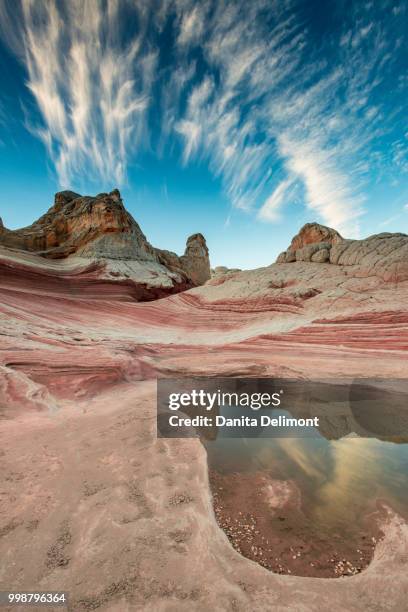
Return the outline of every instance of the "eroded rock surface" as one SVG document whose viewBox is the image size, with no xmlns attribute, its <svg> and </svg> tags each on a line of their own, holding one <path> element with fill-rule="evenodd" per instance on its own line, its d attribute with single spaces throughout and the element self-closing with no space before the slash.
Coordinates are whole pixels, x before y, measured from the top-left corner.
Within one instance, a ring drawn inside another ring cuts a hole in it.
<svg viewBox="0 0 408 612">
<path fill-rule="evenodd" d="M 47 212 L 30 226 L 14 231 L 9 230 L 0 225 L 0 245 L 38 255 L 45 259 L 62 260 L 77 258 L 95 261 L 104 266 L 109 279 L 134 283 L 145 289 L 139 293 L 150 299 L 202 284 L 210 277 L 210 266 L 208 250 L 205 239 L 200 233 L 188 237 L 185 253 L 180 257 L 173 253 L 154 248 L 148 241 L 138 224 L 125 208 L 119 191 L 116 189 L 109 193 L 102 193 L 94 197 L 80 195 L 71 191 L 64 191 L 56 194 L 54 204 Z M 149 287 L 155 289 L 149 298 Z M 164 293 L 157 292 L 161 288 Z"/>
<path fill-rule="evenodd" d="M 3 476 L 0 509 L 0 579 L 4 589 L 21 590 L 32 584 L 42 590 L 66 590 L 70 593 L 70 612 L 86 611 L 231 610 L 243 611 L 288 610 L 348 612 L 405 610 L 407 586 L 408 527 L 405 521 L 391 512 L 383 528 L 386 537 L 375 548 L 373 561 L 363 573 L 349 578 L 329 580 L 278 575 L 243 557 L 232 547 L 215 520 L 209 486 L 205 451 L 198 439 L 158 439 L 156 432 L 156 377 L 161 376 L 243 376 L 303 378 L 372 376 L 408 379 L 408 279 L 384 280 L 396 261 L 401 271 L 407 263 L 404 235 L 390 235 L 374 247 L 382 250 L 370 274 L 357 246 L 340 242 L 325 248 L 338 255 L 340 263 L 308 261 L 275 264 L 261 269 L 221 275 L 222 283 L 211 280 L 204 285 L 157 301 L 141 302 L 135 292 L 144 290 L 163 296 L 163 283 L 167 277 L 171 289 L 178 260 L 176 254 L 155 251 L 159 260 L 96 259 L 74 255 L 57 260 L 26 251 L 0 248 L 0 472 Z M 355 258 L 340 262 L 356 248 Z"/>
<path fill-rule="evenodd" d="M 277 259 L 277 263 L 311 262 L 320 263 L 329 263 L 341 266 L 358 266 L 358 276 L 377 276 L 388 282 L 396 282 L 408 279 L 408 235 L 400 233 L 380 233 L 361 240 L 350 240 L 342 238 L 335 230 L 315 223 L 305 225 L 293 239 L 288 249 L 280 254 Z"/>
<path fill-rule="evenodd" d="M 179 257 L 173 252 L 156 249 L 160 261 L 170 269 L 178 269 L 182 268 L 193 282 L 197 286 L 205 283 L 210 277 L 210 267 L 209 254 L 205 239 L 203 235 L 199 233 L 193 235 L 188 238 L 184 255 Z"/>
<path fill-rule="evenodd" d="M 304 225 L 291 241 L 290 250 L 295 251 L 304 247 L 307 245 L 323 242 L 331 244 L 335 244 L 343 240 L 342 236 L 337 231 L 333 229 L 315 222 L 311 222 Z"/>
<path fill-rule="evenodd" d="M 229 268 L 225 266 L 218 266 L 212 269 L 211 270 L 211 278 L 217 278 L 226 275 L 234 274 L 243 270 L 239 268 Z"/>
</svg>

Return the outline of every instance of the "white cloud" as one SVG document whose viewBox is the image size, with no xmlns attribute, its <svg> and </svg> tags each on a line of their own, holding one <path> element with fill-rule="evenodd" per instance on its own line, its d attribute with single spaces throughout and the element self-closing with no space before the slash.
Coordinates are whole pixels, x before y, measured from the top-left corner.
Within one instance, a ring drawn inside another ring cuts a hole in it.
<svg viewBox="0 0 408 612">
<path fill-rule="evenodd" d="M 195 6 L 195 7 L 184 13 L 182 17 L 179 36 L 178 37 L 178 43 L 181 45 L 185 45 L 192 42 L 197 41 L 200 39 L 203 32 L 204 22 L 204 18 L 200 6 Z"/>
<path fill-rule="evenodd" d="M 397 214 L 390 217 L 379 223 L 379 227 L 385 227 L 389 225 L 397 220 L 401 217 L 401 214 Z"/>
<path fill-rule="evenodd" d="M 72 185 L 83 176 L 107 183 L 126 182 L 126 168 L 134 152 L 148 146 L 157 146 L 156 153 L 163 155 L 168 144 L 173 154 L 175 141 L 181 143 L 184 165 L 195 159 L 203 161 L 220 180 L 233 207 L 255 212 L 260 220 L 274 222 L 285 212 L 284 204 L 291 200 L 293 187 L 304 195 L 304 205 L 324 222 L 354 236 L 358 235 L 358 220 L 363 211 L 364 184 L 373 168 L 380 166 L 385 153 L 370 149 L 394 120 L 384 110 L 378 91 L 385 67 L 392 63 L 400 36 L 387 36 L 387 23 L 378 24 L 371 8 L 358 6 L 345 28 L 327 36 L 327 57 L 324 44 L 318 50 L 298 14 L 296 0 L 255 0 L 249 3 L 242 0 L 153 0 L 147 3 L 115 0 L 105 3 L 70 0 L 52 3 L 46 0 L 0 3 L 0 18 L 4 35 L 27 69 L 27 81 L 43 120 L 34 127 L 50 153 L 62 185 Z M 389 147 L 397 173 L 407 171 L 407 144 L 402 136 Z M 125 11 L 132 11 L 137 26 L 132 36 L 123 37 Z M 159 115 L 151 137 L 149 110 Z M 159 48 L 165 32 L 167 46 Z"/>
<path fill-rule="evenodd" d="M 258 217 L 263 220 L 270 221 L 276 221 L 281 219 L 281 209 L 284 204 L 288 203 L 289 188 L 291 187 L 293 183 L 292 179 L 282 180 L 272 193 L 265 201 L 258 213 Z"/>
<path fill-rule="evenodd" d="M 258 219 L 272 222 L 279 219 L 284 201 L 289 199 L 287 191 L 292 183 L 302 184 L 305 205 L 325 223 L 335 226 L 348 235 L 357 237 L 359 232 L 358 219 L 363 213 L 362 183 L 370 168 L 363 156 L 376 132 L 373 126 L 381 115 L 379 106 L 368 106 L 370 94 L 379 81 L 373 77 L 373 71 L 385 53 L 375 46 L 368 59 L 362 45 L 349 46 L 351 40 L 368 40 L 375 32 L 374 22 L 356 20 L 356 29 L 339 34 L 346 56 L 329 68 L 323 59 L 303 61 L 308 53 L 306 32 L 296 23 L 290 3 L 285 6 L 275 4 L 276 24 L 273 29 L 263 30 L 263 1 L 243 6 L 240 2 L 226 3 L 220 0 L 212 18 L 207 18 L 205 29 L 209 37 L 203 47 L 211 71 L 216 71 L 217 79 L 212 81 L 211 96 L 207 96 L 205 106 L 191 102 L 198 93 L 191 92 L 183 120 L 193 123 L 198 134 L 191 130 L 180 130 L 184 139 L 184 159 L 197 155 L 207 159 L 213 171 L 222 177 L 224 187 L 234 206 L 248 210 L 259 207 Z M 268 196 L 269 183 L 283 165 L 289 177 Z M 203 88 L 207 76 L 196 87 L 197 92 Z M 361 108 L 365 117 L 357 115 Z"/>
<path fill-rule="evenodd" d="M 142 49 L 142 33 L 126 46 L 115 40 L 115 33 L 121 26 L 123 2 L 110 2 L 106 12 L 100 3 L 86 3 L 76 0 L 59 4 L 38 0 L 26 0 L 13 6 L 13 10 L 20 13 L 18 20 L 3 4 L 0 14 L 2 28 L 8 41 L 20 56 L 27 70 L 27 85 L 36 100 L 43 124 L 30 127 L 44 142 L 54 163 L 61 187 L 73 186 L 83 175 L 106 184 L 122 184 L 126 179 L 126 168 L 129 157 L 143 133 L 144 115 L 148 105 L 150 90 L 155 68 L 155 55 Z M 16 35 L 16 23 L 23 29 Z M 142 10 L 138 16 L 143 21 Z"/>
<path fill-rule="evenodd" d="M 187 163 L 193 154 L 197 151 L 200 140 L 201 134 L 201 129 L 200 125 L 192 121 L 184 120 L 178 122 L 176 126 L 176 130 L 183 136 L 185 141 L 184 156 L 184 162 Z"/>
<path fill-rule="evenodd" d="M 279 140 L 280 151 L 286 159 L 287 168 L 296 177 L 302 180 L 305 190 L 306 204 L 312 210 L 327 224 L 334 227 L 346 235 L 358 236 L 358 226 L 355 221 L 362 213 L 362 199 L 354 193 L 350 186 L 346 175 L 339 170 L 336 165 L 336 159 L 330 151 L 319 147 L 319 143 L 307 139 L 303 142 L 298 140 L 292 141 L 290 137 L 282 136 Z"/>
</svg>

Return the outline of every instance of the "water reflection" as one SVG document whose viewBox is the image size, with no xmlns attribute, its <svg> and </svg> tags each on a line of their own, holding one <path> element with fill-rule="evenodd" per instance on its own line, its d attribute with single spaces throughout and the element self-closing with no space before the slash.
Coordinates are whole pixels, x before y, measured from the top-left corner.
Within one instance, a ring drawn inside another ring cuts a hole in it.
<svg viewBox="0 0 408 612">
<path fill-rule="evenodd" d="M 217 428 L 210 437 L 203 431 L 200 436 L 207 449 L 210 479 L 216 518 L 235 548 L 245 556 L 275 572 L 320 577 L 333 577 L 353 575 L 363 570 L 370 562 L 378 538 L 382 536 L 381 526 L 386 514 L 385 507 L 391 508 L 408 521 L 408 412 L 406 381 L 381 381 L 379 385 L 363 381 L 352 385 L 329 385 L 306 388 L 293 385 L 288 410 L 274 409 L 266 410 L 272 418 L 281 415 L 299 417 L 319 415 L 319 428 L 278 428 L 273 431 L 268 427 L 244 428 Z M 231 418 L 242 411 L 234 407 L 219 406 L 220 413 Z"/>
<path fill-rule="evenodd" d="M 310 436 L 292 438 L 280 437 L 271 438 L 261 435 L 257 438 L 227 438 L 221 430 L 216 440 L 205 442 L 208 454 L 209 467 L 223 474 L 234 473 L 263 472 L 273 479 L 294 482 L 299 490 L 303 514 L 323 528 L 352 530 L 360 525 L 367 514 L 375 509 L 377 500 L 383 500 L 408 519 L 408 444 L 397 444 L 372 438 L 361 438 L 352 434 L 338 440 L 328 440 L 315 432 Z"/>
</svg>

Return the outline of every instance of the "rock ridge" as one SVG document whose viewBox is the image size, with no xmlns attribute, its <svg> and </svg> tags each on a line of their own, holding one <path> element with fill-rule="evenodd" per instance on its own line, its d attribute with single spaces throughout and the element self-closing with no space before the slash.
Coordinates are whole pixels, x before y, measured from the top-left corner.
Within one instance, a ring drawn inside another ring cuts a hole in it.
<svg viewBox="0 0 408 612">
<path fill-rule="evenodd" d="M 287 250 L 280 253 L 275 263 L 309 262 L 347 266 L 358 266 L 358 276 L 378 276 L 387 282 L 397 282 L 408 280 L 408 235 L 401 233 L 379 233 L 360 240 L 343 238 L 336 230 L 316 223 L 308 223 L 302 227 L 298 234 L 293 238 Z"/>
<path fill-rule="evenodd" d="M 29 226 L 16 230 L 7 230 L 0 221 L 0 244 L 9 248 L 33 253 L 47 259 L 60 260 L 75 257 L 98 260 L 108 260 L 115 268 L 115 260 L 121 268 L 127 261 L 132 269 L 132 262 L 157 266 L 156 274 L 162 273 L 166 276 L 170 275 L 175 285 L 185 288 L 201 285 L 210 278 L 210 264 L 208 250 L 204 236 L 200 234 L 194 234 L 187 239 L 185 252 L 182 256 L 153 247 L 148 240 L 138 224 L 125 207 L 118 188 L 108 193 L 101 193 L 95 196 L 83 196 L 75 192 L 67 190 L 56 193 L 53 206 L 35 222 Z"/>
</svg>

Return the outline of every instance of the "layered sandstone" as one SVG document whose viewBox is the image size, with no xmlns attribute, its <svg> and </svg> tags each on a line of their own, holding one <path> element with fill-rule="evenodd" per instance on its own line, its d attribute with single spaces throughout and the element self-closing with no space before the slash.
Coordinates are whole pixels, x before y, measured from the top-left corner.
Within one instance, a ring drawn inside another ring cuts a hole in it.
<svg viewBox="0 0 408 612">
<path fill-rule="evenodd" d="M 190 290 L 153 301 L 140 301 L 135 291 L 152 290 L 155 272 L 179 267 L 177 255 L 155 250 L 159 261 L 96 258 L 75 254 L 57 260 L 31 252 L 4 248 L 0 250 L 0 440 L 0 472 L 4 475 L 0 508 L 0 552 L 3 584 L 16 592 L 32 584 L 42 590 L 69 590 L 71 610 L 214 610 L 263 611 L 269 609 L 296 610 L 300 601 L 304 612 L 379 609 L 405 610 L 407 585 L 408 527 L 404 519 L 390 512 L 383 528 L 386 537 L 375 548 L 374 559 L 364 572 L 350 578 L 325 580 L 274 574 L 236 552 L 217 524 L 212 509 L 205 450 L 197 439 L 158 439 L 156 432 L 156 377 L 165 376 L 349 377 L 370 376 L 408 379 L 408 279 L 401 273 L 388 280 L 390 269 L 404 271 L 408 261 L 403 234 L 373 240 L 380 253 L 375 264 L 361 256 L 361 247 L 369 258 L 366 244 L 333 243 L 325 236 L 333 262 L 300 261 L 274 264 L 257 270 L 228 273 Z M 137 274 L 146 284 L 137 283 L 123 274 Z M 81 248 L 92 248 L 93 240 L 83 243 Z M 132 232 L 118 232 L 122 238 Z"/>
<path fill-rule="evenodd" d="M 8 248 L 38 255 L 47 260 L 77 260 L 79 266 L 82 259 L 98 262 L 99 268 L 103 265 L 111 279 L 133 282 L 146 287 L 145 295 L 150 285 L 156 289 L 163 288 L 164 294 L 178 291 L 204 283 L 210 276 L 210 267 L 208 249 L 204 238 L 200 233 L 188 237 L 185 253 L 180 257 L 173 253 L 154 248 L 148 241 L 140 227 L 124 206 L 119 191 L 116 189 L 109 193 L 102 193 L 94 197 L 80 195 L 71 191 L 64 191 L 56 194 L 54 204 L 47 212 L 30 226 L 14 231 L 9 230 L 0 225 L 0 244 Z M 62 274 L 64 267 L 62 263 L 61 268 Z"/>
<path fill-rule="evenodd" d="M 408 279 L 408 235 L 400 233 L 380 233 L 361 240 L 354 240 L 344 239 L 336 230 L 314 223 L 310 223 L 305 225 L 293 239 L 288 249 L 280 254 L 277 259 L 277 263 L 311 262 L 318 263 L 327 263 L 356 268 L 356 276 L 377 276 L 388 282 L 396 282 Z"/>
</svg>

